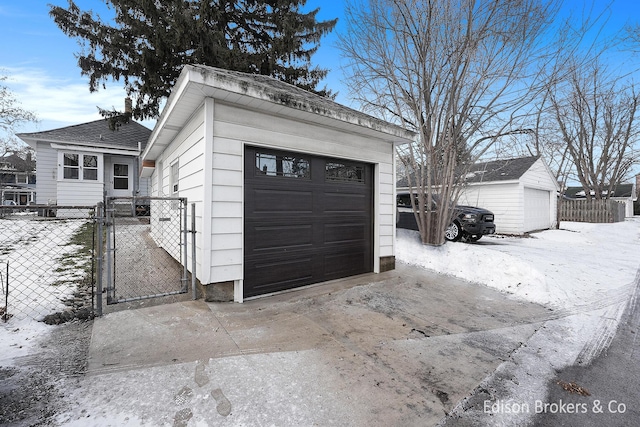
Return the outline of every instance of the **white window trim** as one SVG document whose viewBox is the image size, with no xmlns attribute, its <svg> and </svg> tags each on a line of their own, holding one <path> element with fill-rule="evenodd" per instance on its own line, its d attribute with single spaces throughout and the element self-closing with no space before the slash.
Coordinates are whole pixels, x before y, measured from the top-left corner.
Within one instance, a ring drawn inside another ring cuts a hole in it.
<svg viewBox="0 0 640 427">
<path fill-rule="evenodd" d="M 68 151 L 58 151 L 58 181 L 73 182 L 87 182 L 104 184 L 104 162 L 103 155 L 99 153 L 89 152 Z M 64 154 L 75 154 L 79 156 L 79 175 L 78 179 L 64 179 Z M 83 180 L 83 155 L 97 156 L 97 180 Z"/>
</svg>

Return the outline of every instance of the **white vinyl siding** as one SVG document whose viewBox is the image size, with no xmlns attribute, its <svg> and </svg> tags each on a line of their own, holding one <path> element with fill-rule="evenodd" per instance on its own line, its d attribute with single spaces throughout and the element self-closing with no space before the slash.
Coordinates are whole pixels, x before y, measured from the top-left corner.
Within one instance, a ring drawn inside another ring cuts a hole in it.
<svg viewBox="0 0 640 427">
<path fill-rule="evenodd" d="M 202 237 L 202 209 L 204 177 L 204 126 L 203 109 L 199 109 L 163 153 L 162 157 L 156 161 L 157 167 L 150 178 L 151 186 L 151 196 L 160 197 L 186 197 L 188 202 L 187 213 L 188 228 L 191 226 L 192 203 L 196 203 L 196 229 Z M 169 244 L 164 245 L 164 227 L 167 225 L 154 214 L 154 204 L 165 203 L 152 201 L 151 216 L 151 232 L 154 239 L 159 245 L 166 248 L 174 258 L 180 259 L 180 255 L 177 251 L 171 250 Z M 206 283 L 201 258 L 196 255 L 196 276 L 202 283 Z M 178 179 L 176 183 L 178 193 L 173 193 L 172 165 L 177 165 L 177 171 Z M 202 240 L 198 237 L 196 241 L 196 250 L 198 254 L 202 253 Z M 187 267 L 190 272 L 192 266 L 191 251 L 188 251 Z M 172 221 L 177 221 L 180 213 L 176 210 L 172 215 Z M 188 233 L 188 247 L 190 247 L 192 234 Z"/>
<path fill-rule="evenodd" d="M 52 204 L 56 203 L 57 195 L 58 158 L 57 150 L 53 149 L 49 143 L 42 142 L 38 141 L 36 148 L 37 156 L 36 179 L 36 204 Z"/>
<path fill-rule="evenodd" d="M 459 199 L 459 204 L 464 205 L 475 206 L 487 209 L 494 213 L 496 229 L 496 233 L 509 234 L 521 234 L 524 226 L 523 209 L 524 211 L 524 202 L 520 185 L 516 182 L 501 183 L 499 182 L 475 184 L 466 186 Z"/>
<path fill-rule="evenodd" d="M 57 204 L 60 206 L 92 206 L 103 200 L 103 186 L 102 182 L 90 181 L 62 180 L 64 181 L 58 181 L 57 192 Z"/>
<path fill-rule="evenodd" d="M 523 234 L 527 232 L 553 227 L 556 222 L 557 188 L 552 175 L 542 160 L 538 159 L 518 180 L 508 181 L 498 181 L 467 185 L 461 193 L 459 204 L 482 207 L 493 212 L 495 216 L 496 233 L 507 234 Z M 542 199 L 546 197 L 546 203 Z"/>
</svg>

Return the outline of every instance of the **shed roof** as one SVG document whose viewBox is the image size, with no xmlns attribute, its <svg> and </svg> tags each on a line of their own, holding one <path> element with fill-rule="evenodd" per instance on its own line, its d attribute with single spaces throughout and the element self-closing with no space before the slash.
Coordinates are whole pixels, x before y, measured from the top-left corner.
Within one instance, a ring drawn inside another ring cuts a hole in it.
<svg viewBox="0 0 640 427">
<path fill-rule="evenodd" d="M 413 132 L 337 103 L 331 100 L 268 76 L 250 74 L 201 65 L 188 65 L 183 68 L 150 138 L 149 143 L 143 155 L 143 159 L 154 160 L 173 139 L 195 111 L 207 97 L 276 115 L 283 115 L 300 120 L 380 138 L 383 134 L 390 141 L 404 143 L 411 141 L 416 136 Z"/>
<path fill-rule="evenodd" d="M 541 156 L 530 156 L 517 158 L 489 161 L 472 165 L 469 171 L 465 177 L 465 182 L 469 183 L 490 182 L 516 180 L 523 176 Z"/>
<path fill-rule="evenodd" d="M 110 130 L 108 121 L 104 119 L 94 121 L 40 132 L 16 134 L 18 137 L 28 143 L 33 143 L 37 141 L 42 141 L 82 145 L 86 145 L 94 147 L 113 148 L 119 148 L 135 150 L 139 149 L 139 144 L 144 149 L 151 134 L 151 130 L 140 124 L 132 120 L 127 123 L 123 123 L 115 130 Z"/>
<path fill-rule="evenodd" d="M 524 157 L 508 159 L 496 160 L 486 162 L 476 163 L 471 166 L 464 177 L 465 183 L 475 183 L 504 181 L 517 180 L 527 172 L 541 156 L 530 156 Z M 405 188 L 409 186 L 407 177 L 402 177 L 397 183 L 397 188 Z"/>
</svg>

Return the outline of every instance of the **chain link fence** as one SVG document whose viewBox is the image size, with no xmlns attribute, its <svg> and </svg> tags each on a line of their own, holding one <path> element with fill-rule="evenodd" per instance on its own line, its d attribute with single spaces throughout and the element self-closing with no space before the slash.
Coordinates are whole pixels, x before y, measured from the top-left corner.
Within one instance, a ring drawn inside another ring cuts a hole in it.
<svg viewBox="0 0 640 427">
<path fill-rule="evenodd" d="M 0 290 L 2 294 L 0 301 L 0 321 L 7 323 L 29 318 L 51 324 L 58 324 L 74 319 L 88 319 L 94 315 L 95 275 L 96 222 L 95 207 L 29 206 L 0 206 Z"/>
<path fill-rule="evenodd" d="M 105 249 L 104 282 L 98 286 L 106 291 L 107 305 L 160 298 L 165 302 L 169 302 L 189 299 L 189 284 L 187 266 L 187 208 L 186 199 L 149 197 L 139 198 L 112 197 L 107 199 L 105 216 L 106 236 Z M 132 199 L 136 204 L 135 215 L 129 214 Z"/>
</svg>

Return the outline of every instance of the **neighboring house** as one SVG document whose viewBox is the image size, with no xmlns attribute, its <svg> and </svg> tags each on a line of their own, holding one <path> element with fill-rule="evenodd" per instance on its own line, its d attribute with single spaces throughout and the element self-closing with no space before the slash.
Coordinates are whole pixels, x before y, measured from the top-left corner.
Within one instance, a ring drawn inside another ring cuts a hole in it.
<svg viewBox="0 0 640 427">
<path fill-rule="evenodd" d="M 32 160 L 31 152 L 27 152 L 24 158 L 15 153 L 0 157 L 0 204 L 6 204 L 13 203 L 24 206 L 35 202 L 35 192 L 36 182 L 35 161 Z"/>
<path fill-rule="evenodd" d="M 473 165 L 465 177 L 465 185 L 461 192 L 458 203 L 487 209 L 495 214 L 496 233 L 521 235 L 528 232 L 552 228 L 557 224 L 557 194 L 559 187 L 552 173 L 542 158 L 537 156 L 491 161 Z M 398 190 L 408 191 L 408 181 L 404 178 L 397 183 Z"/>
<path fill-rule="evenodd" d="M 636 186 L 634 182 L 633 184 L 619 184 L 614 187 L 611 194 L 609 195 L 609 199 L 625 205 L 625 217 L 632 217 L 634 213 L 633 205 L 637 198 Z M 581 186 L 572 186 L 567 188 L 564 194 L 567 199 L 586 199 L 586 190 Z M 590 194 L 594 197 L 595 191 L 590 189 Z M 603 197 L 604 199 L 607 195 L 603 193 Z"/>
<path fill-rule="evenodd" d="M 24 133 L 16 135 L 36 150 L 37 166 L 36 203 L 41 205 L 54 204 L 61 206 L 90 206 L 104 200 L 104 196 L 147 196 L 149 192 L 148 178 L 140 179 L 139 155 L 146 145 L 151 131 L 142 125 L 132 120 L 114 130 L 110 130 L 108 120 L 102 119 L 86 123 L 35 133 Z"/>
<path fill-rule="evenodd" d="M 175 85 L 142 156 L 143 176 L 152 177 L 152 196 L 181 196 L 196 204 L 197 278 L 204 287 L 206 299 L 242 301 L 246 298 L 367 272 L 379 272 L 395 268 L 395 145 L 411 142 L 413 133 L 272 78 L 195 65 L 185 67 Z M 151 223 L 161 225 L 151 209 Z M 152 231 L 154 237 L 161 240 L 162 234 Z"/>
</svg>

